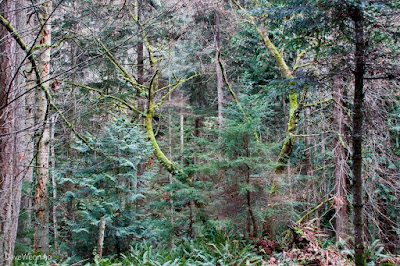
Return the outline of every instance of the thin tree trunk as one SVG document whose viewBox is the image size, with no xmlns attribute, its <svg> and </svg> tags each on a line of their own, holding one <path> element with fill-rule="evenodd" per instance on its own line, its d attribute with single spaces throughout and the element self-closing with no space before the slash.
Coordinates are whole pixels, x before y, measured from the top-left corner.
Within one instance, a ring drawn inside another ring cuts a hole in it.
<svg viewBox="0 0 400 266">
<path fill-rule="evenodd" d="M 24 219 L 20 220 L 19 232 L 26 233 L 32 229 L 32 210 L 33 206 L 32 197 L 32 189 L 34 161 L 33 162 L 34 154 L 34 138 L 33 134 L 34 128 L 34 97 L 35 95 L 33 87 L 35 86 L 35 75 L 34 71 L 27 71 L 25 74 L 25 85 L 24 110 L 25 114 L 24 123 L 26 130 L 24 133 L 24 143 L 25 149 L 23 157 L 23 163 L 25 170 L 24 182 L 30 185 L 28 191 L 22 195 L 21 204 L 21 209 L 25 212 Z M 18 20 L 21 20 L 21 28 L 28 29 L 29 34 L 27 35 L 28 43 L 34 39 L 32 26 L 31 23 L 27 22 L 26 11 L 22 7 L 23 6 L 28 6 L 30 2 L 27 0 L 23 0 L 21 4 L 21 11 L 22 13 L 18 16 Z M 27 60 L 26 63 L 26 69 L 32 69 L 31 61 Z M 25 238 L 24 242 L 31 244 L 31 238 Z"/>
<path fill-rule="evenodd" d="M 184 156 L 184 121 L 183 106 L 181 111 L 180 118 L 180 148 L 181 162 L 181 166 L 183 166 Z"/>
<path fill-rule="evenodd" d="M 138 84 L 143 85 L 144 83 L 144 47 L 143 40 L 139 39 L 137 43 L 137 80 Z M 137 20 L 139 24 L 139 31 L 142 31 L 141 27 L 140 22 L 141 24 L 142 8 L 142 0 L 136 0 L 136 14 Z"/>
<path fill-rule="evenodd" d="M 248 209 L 249 213 L 249 217 L 251 221 L 252 227 L 253 228 L 252 233 L 249 232 L 249 236 L 251 233 L 252 238 L 253 237 L 257 237 L 258 233 L 258 230 L 254 214 L 252 206 L 251 193 L 250 191 L 247 191 L 246 197 L 247 201 Z M 250 168 L 248 168 L 246 172 L 246 181 L 248 186 L 250 186 Z"/>
<path fill-rule="evenodd" d="M 49 177 L 49 140 L 50 140 L 48 120 L 48 104 L 45 93 L 42 89 L 36 92 L 36 98 L 37 108 L 35 116 L 36 124 L 41 126 L 36 133 L 36 141 L 35 145 L 36 151 L 35 178 L 35 202 L 34 206 L 35 216 L 34 247 L 34 252 L 38 252 L 40 251 L 44 254 L 48 254 L 49 250 L 49 207 L 47 198 Z M 41 7 L 41 11 L 39 14 L 40 24 L 45 24 L 39 38 L 40 45 L 51 45 L 51 25 L 49 17 L 52 10 L 52 1 L 42 3 Z M 45 82 L 43 84 L 44 88 L 49 88 L 49 81 L 47 81 L 50 76 L 50 48 L 46 48 L 41 54 L 39 58 L 39 68 L 41 72 L 41 76 Z"/>
<path fill-rule="evenodd" d="M 168 113 L 168 138 L 169 154 L 169 158 L 172 162 L 172 115 L 171 108 L 169 108 Z M 173 249 L 174 247 L 175 234 L 174 225 L 174 219 L 175 211 L 172 199 L 170 201 L 171 206 L 170 207 L 170 221 L 172 229 L 171 231 L 170 248 Z M 172 184 L 174 181 L 173 176 L 170 172 L 169 175 L 169 184 Z M 171 104 L 171 95 L 169 95 L 168 98 L 169 104 Z M 169 85 L 170 83 L 170 78 L 169 80 Z"/>
<path fill-rule="evenodd" d="M 55 158 L 55 141 L 54 143 L 55 135 L 55 125 L 57 121 L 58 116 L 54 114 L 51 118 L 51 134 L 50 139 L 52 144 L 51 145 L 51 176 L 52 180 L 53 198 L 53 208 L 52 212 L 53 218 L 53 228 L 54 244 L 56 255 L 58 252 L 58 229 L 56 212 L 57 208 L 57 187 L 55 175 L 55 168 L 56 170 L 55 163 L 56 163 Z"/>
<path fill-rule="evenodd" d="M 219 132 L 221 132 L 223 127 L 223 76 L 221 67 L 219 61 L 220 63 L 220 51 L 221 47 L 220 36 L 220 27 L 219 16 L 218 12 L 215 12 L 215 32 L 216 54 L 216 59 L 215 61 L 216 65 L 217 85 L 218 107 L 218 128 Z"/>
<path fill-rule="evenodd" d="M 309 107 L 308 106 L 305 110 L 305 119 L 304 124 L 305 122 L 306 132 L 305 143 L 307 151 L 306 152 L 306 160 L 305 164 L 306 168 L 306 172 L 307 176 L 312 177 L 313 175 L 312 159 L 311 152 L 311 137 L 309 136 L 311 133 L 310 119 L 311 115 L 311 111 Z"/>
<path fill-rule="evenodd" d="M 306 175 L 307 175 L 309 179 L 307 183 L 308 183 L 308 187 L 311 188 L 312 192 L 308 194 L 307 199 L 308 197 L 308 203 L 312 206 L 317 202 L 315 190 L 316 190 L 316 186 L 315 182 L 313 178 L 314 174 L 313 172 L 311 146 L 312 140 L 310 135 L 311 133 L 311 127 L 310 123 L 311 115 L 311 110 L 308 106 L 305 110 L 305 114 L 304 121 L 306 133 L 305 141 L 306 153 L 305 163 L 306 171 Z M 315 214 L 318 216 L 318 213 Z"/>
<path fill-rule="evenodd" d="M 101 260 L 103 252 L 104 236 L 105 232 L 106 222 L 104 218 L 105 217 L 101 217 L 100 221 L 99 230 L 99 235 L 98 239 L 97 252 L 99 259 L 100 260 Z"/>
<path fill-rule="evenodd" d="M 247 196 L 246 194 L 248 209 L 249 213 L 249 217 L 251 221 L 253 229 L 252 233 L 252 237 L 257 237 L 258 235 L 258 230 L 254 214 L 252 206 L 251 192 L 249 191 L 251 190 L 247 190 Z M 251 184 L 250 181 L 250 168 L 246 163 L 246 181 L 248 189 L 249 189 Z M 250 159 L 251 156 L 249 148 L 249 143 L 247 139 L 246 142 L 246 157 Z M 249 230 L 249 234 L 250 236 L 250 232 Z"/>
<path fill-rule="evenodd" d="M 346 150 L 343 144 L 343 138 L 345 134 L 344 115 L 345 115 L 342 108 L 343 106 L 343 84 L 340 84 L 339 79 L 334 79 L 335 87 L 335 91 L 333 95 L 333 99 L 335 100 L 334 111 L 334 123 L 337 129 L 337 136 L 334 141 L 334 148 L 333 152 L 334 162 L 335 190 L 335 199 L 336 217 L 335 221 L 336 241 L 343 240 L 347 234 L 347 220 L 346 179 L 346 167 L 347 163 L 346 156 Z"/>
<path fill-rule="evenodd" d="M 363 12 L 361 4 L 361 1 L 356 1 L 350 10 L 351 14 L 350 15 L 355 25 L 355 69 L 354 73 L 355 83 L 354 101 L 353 110 L 353 128 L 352 137 L 353 153 L 352 157 L 353 189 L 353 198 L 354 216 L 353 220 L 354 228 L 354 238 L 355 260 L 356 266 L 362 265 L 366 265 L 363 236 L 364 229 L 363 212 L 363 190 L 362 167 L 362 152 L 363 118 L 363 106 L 364 100 L 363 83 L 363 79 L 365 71 L 365 64 L 364 51 L 365 47 L 363 21 Z"/>
</svg>

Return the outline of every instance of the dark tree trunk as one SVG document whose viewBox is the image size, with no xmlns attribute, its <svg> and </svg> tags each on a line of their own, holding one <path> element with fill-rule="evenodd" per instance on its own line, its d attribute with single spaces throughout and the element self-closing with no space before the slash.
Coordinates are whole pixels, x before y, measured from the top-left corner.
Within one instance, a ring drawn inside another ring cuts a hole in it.
<svg viewBox="0 0 400 266">
<path fill-rule="evenodd" d="M 137 43 L 137 80 L 138 84 L 143 85 L 144 81 L 144 49 L 143 40 L 139 39 Z M 137 15 L 136 13 L 138 24 L 139 22 L 139 31 L 141 31 L 141 24 L 140 26 L 141 20 L 141 16 L 142 0 L 137 0 Z"/>
<path fill-rule="evenodd" d="M 365 49 L 363 22 L 363 12 L 360 1 L 357 1 L 351 9 L 350 12 L 351 19 L 353 20 L 355 28 L 355 69 L 354 73 L 355 81 L 354 104 L 353 109 L 353 131 L 352 133 L 353 155 L 352 159 L 353 163 L 352 167 L 353 179 L 353 196 L 354 218 L 353 220 L 354 228 L 355 262 L 356 266 L 361 265 L 366 265 L 363 238 L 363 191 L 362 168 L 362 154 L 363 104 L 364 100 L 363 83 L 365 68 L 364 47 Z"/>
</svg>

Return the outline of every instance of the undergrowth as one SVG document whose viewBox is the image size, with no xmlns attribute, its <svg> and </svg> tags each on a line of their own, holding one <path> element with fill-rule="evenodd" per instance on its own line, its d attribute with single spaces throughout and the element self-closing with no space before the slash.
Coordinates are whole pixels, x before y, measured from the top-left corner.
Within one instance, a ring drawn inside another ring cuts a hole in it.
<svg viewBox="0 0 400 266">
<path fill-rule="evenodd" d="M 300 232 L 306 239 L 299 244 L 291 243 L 289 247 L 278 250 L 273 246 L 280 246 L 276 241 L 256 240 L 251 241 L 231 240 L 226 235 L 224 239 L 221 234 L 213 239 L 202 238 L 184 241 L 174 246 L 162 245 L 155 246 L 146 242 L 138 243 L 130 248 L 129 251 L 119 256 L 114 255 L 100 259 L 96 256 L 77 262 L 70 258 L 61 262 L 54 258 L 38 256 L 22 259 L 15 259 L 13 265 L 45 266 L 66 265 L 74 266 L 83 265 L 107 266 L 111 265 L 170 266 L 192 265 L 196 266 L 231 265 L 259 265 L 263 266 L 284 265 L 355 265 L 352 261 L 354 252 L 344 244 L 340 246 L 330 245 L 325 247 L 321 240 L 324 236 L 320 234 L 311 227 L 299 225 L 295 231 Z M 400 258 L 393 256 L 384 253 L 382 245 L 377 240 L 365 249 L 369 266 L 380 265 L 400 265 Z"/>
</svg>

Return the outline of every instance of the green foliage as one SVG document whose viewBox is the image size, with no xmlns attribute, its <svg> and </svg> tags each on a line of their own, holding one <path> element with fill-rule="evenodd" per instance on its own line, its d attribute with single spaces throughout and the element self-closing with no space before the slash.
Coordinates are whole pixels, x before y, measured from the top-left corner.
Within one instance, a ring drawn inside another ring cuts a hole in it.
<svg viewBox="0 0 400 266">
<path fill-rule="evenodd" d="M 127 256 L 124 259 L 124 263 L 132 263 L 135 265 L 244 265 L 248 264 L 255 265 L 261 265 L 263 261 L 262 257 L 255 254 L 254 249 L 251 245 L 245 244 L 238 241 L 228 241 L 227 239 L 225 243 L 195 242 L 197 241 L 184 242 L 172 250 L 159 248 L 155 249 L 151 246 L 143 243 L 131 249 Z"/>
<path fill-rule="evenodd" d="M 105 242 L 105 252 L 120 252 L 127 249 L 127 247 L 133 239 L 151 238 L 150 226 L 146 221 L 143 210 L 140 206 L 140 201 L 144 199 L 145 185 L 150 176 L 148 172 L 139 172 L 138 165 L 146 163 L 151 152 L 151 148 L 145 140 L 144 133 L 139 130 L 136 125 L 115 117 L 104 129 L 101 135 L 90 137 L 90 144 L 105 154 L 100 155 L 90 150 L 78 141 L 75 149 L 80 152 L 81 160 L 69 176 L 66 172 L 58 173 L 65 178 L 60 179 L 60 185 L 65 187 L 73 185 L 75 191 L 67 191 L 62 200 L 67 203 L 73 200 L 74 204 L 73 214 L 77 220 L 73 221 L 64 219 L 71 234 L 75 244 L 69 247 L 62 246 L 66 249 L 71 249 L 79 257 L 87 257 L 96 245 L 100 220 L 103 216 L 106 221 Z"/>
</svg>

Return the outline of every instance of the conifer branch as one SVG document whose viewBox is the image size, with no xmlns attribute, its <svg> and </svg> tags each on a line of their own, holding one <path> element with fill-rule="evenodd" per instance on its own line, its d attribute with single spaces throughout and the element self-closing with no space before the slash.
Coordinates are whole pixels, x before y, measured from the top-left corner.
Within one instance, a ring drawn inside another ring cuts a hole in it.
<svg viewBox="0 0 400 266">
<path fill-rule="evenodd" d="M 236 94 L 231 87 L 229 82 L 226 76 L 226 74 L 224 66 L 220 58 L 220 49 L 218 52 L 218 62 L 221 68 L 224 81 L 227 86 L 230 93 L 234 99 L 242 114 L 243 114 L 244 120 L 245 121 L 249 120 L 248 119 L 248 118 L 245 111 L 244 110 L 237 97 Z M 260 142 L 258 135 L 256 130 L 254 130 L 254 135 L 256 138 L 257 142 Z"/>
<path fill-rule="evenodd" d="M 55 48 L 60 47 L 63 41 L 68 40 L 75 38 L 75 36 L 69 37 L 64 37 L 59 40 L 58 41 L 56 44 L 50 45 L 37 45 L 32 48 L 32 52 L 35 51 L 42 49 L 53 48 Z"/>
</svg>

